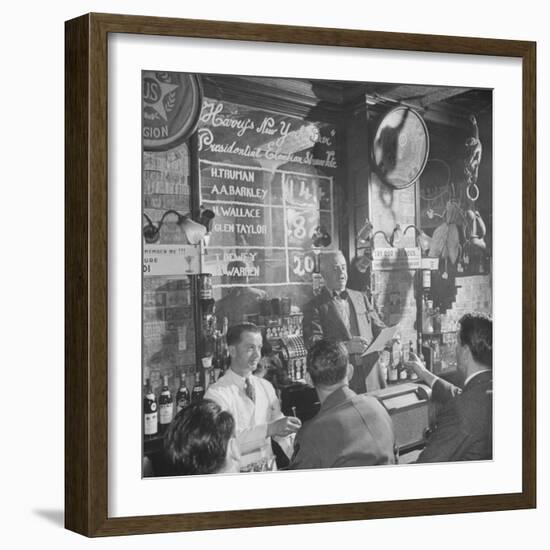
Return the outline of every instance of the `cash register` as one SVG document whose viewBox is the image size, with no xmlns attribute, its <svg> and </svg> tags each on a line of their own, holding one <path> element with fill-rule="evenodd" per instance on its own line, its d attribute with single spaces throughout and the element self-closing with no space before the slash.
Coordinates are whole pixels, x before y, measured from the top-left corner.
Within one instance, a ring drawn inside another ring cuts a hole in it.
<svg viewBox="0 0 550 550">
<path fill-rule="evenodd" d="M 392 419 L 393 423 L 396 442 L 400 455 L 424 446 L 434 420 L 434 411 L 430 401 L 431 395 L 431 388 L 424 384 L 420 383 L 405 382 L 368 393 L 377 398 L 387 411 Z"/>
</svg>

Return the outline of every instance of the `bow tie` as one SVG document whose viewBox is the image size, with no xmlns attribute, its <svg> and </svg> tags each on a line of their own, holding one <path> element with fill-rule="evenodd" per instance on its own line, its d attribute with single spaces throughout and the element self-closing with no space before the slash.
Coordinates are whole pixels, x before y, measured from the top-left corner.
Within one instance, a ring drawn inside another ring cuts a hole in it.
<svg viewBox="0 0 550 550">
<path fill-rule="evenodd" d="M 341 300 L 345 300 L 348 298 L 348 294 L 347 290 L 345 290 L 340 292 L 338 291 L 333 291 L 333 297 L 343 299 Z"/>
</svg>

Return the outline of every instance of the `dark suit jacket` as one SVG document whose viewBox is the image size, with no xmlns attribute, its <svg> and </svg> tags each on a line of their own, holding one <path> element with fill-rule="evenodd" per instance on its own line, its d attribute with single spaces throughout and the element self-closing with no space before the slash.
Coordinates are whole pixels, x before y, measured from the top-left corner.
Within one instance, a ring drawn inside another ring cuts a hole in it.
<svg viewBox="0 0 550 550">
<path fill-rule="evenodd" d="M 306 346 L 309 348 L 313 342 L 323 338 L 340 342 L 349 341 L 354 335 L 364 337 L 370 343 L 385 326 L 364 293 L 348 289 L 350 309 L 350 318 L 352 330 L 347 329 L 329 291 L 325 287 L 319 295 L 315 297 L 304 307 L 303 330 Z M 364 357 L 357 355 L 351 355 L 350 360 L 354 367 L 354 374 L 349 387 L 358 393 L 376 390 L 386 387 L 386 381 L 381 369 L 377 366 L 378 354 L 370 354 Z"/>
<path fill-rule="evenodd" d="M 289 469 L 329 468 L 391 464 L 396 462 L 395 444 L 392 421 L 388 413 L 376 398 L 366 395 L 358 395 L 346 386 L 333 391 L 323 403 L 317 415 L 305 423 L 297 434 L 294 447 L 294 452 Z"/>
<path fill-rule="evenodd" d="M 492 460 L 492 372 L 488 371 L 479 374 L 469 381 L 463 390 L 439 378 L 434 384 L 432 390 L 432 398 L 443 405 L 437 416 L 435 428 L 417 462 L 443 462 L 469 460 Z"/>
</svg>

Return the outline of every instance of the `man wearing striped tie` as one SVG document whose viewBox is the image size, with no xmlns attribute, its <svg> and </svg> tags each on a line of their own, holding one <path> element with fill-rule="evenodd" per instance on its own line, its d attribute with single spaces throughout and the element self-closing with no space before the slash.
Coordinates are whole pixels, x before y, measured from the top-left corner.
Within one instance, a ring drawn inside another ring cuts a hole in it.
<svg viewBox="0 0 550 550">
<path fill-rule="evenodd" d="M 241 470 L 245 470 L 252 465 L 263 461 L 270 465 L 275 463 L 271 445 L 272 436 L 290 458 L 292 453 L 293 443 L 293 435 L 302 425 L 297 417 L 287 417 L 282 414 L 279 401 L 271 383 L 264 379 L 252 375 L 261 357 L 262 339 L 260 328 L 251 323 L 243 323 L 229 328 L 226 336 L 229 354 L 231 358 L 230 368 L 213 384 L 208 389 L 204 397 L 216 401 L 222 409 L 230 412 L 235 419 L 237 440 L 241 454 Z"/>
</svg>

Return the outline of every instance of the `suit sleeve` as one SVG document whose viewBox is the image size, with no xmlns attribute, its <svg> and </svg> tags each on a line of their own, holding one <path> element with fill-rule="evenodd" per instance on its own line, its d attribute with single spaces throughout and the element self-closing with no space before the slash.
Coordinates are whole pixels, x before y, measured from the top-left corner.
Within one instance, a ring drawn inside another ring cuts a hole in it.
<svg viewBox="0 0 550 550">
<path fill-rule="evenodd" d="M 269 422 L 272 422 L 284 416 L 281 410 L 280 402 L 271 383 L 269 383 L 269 390 L 268 390 L 270 402 L 270 413 Z M 287 436 L 271 436 L 279 445 L 288 458 L 292 456 L 295 437 L 293 433 Z"/>
<path fill-rule="evenodd" d="M 432 386 L 432 399 L 440 403 L 445 403 L 447 402 L 461 393 L 461 389 L 454 385 L 448 382 L 441 378 L 437 378 Z"/>
<path fill-rule="evenodd" d="M 447 425 L 440 425 L 434 432 L 430 438 L 426 446 L 419 456 L 417 462 L 421 463 L 446 462 L 452 460 L 454 457 L 461 456 L 461 449 L 466 448 L 470 439 L 470 435 L 466 433 L 457 426 L 452 423 Z"/>
<path fill-rule="evenodd" d="M 475 452 L 476 436 L 464 421 L 464 415 L 459 403 L 461 390 L 456 386 L 438 377 L 432 387 L 432 398 L 442 405 L 437 417 L 435 429 L 428 440 L 426 446 L 418 458 L 417 462 L 444 462 L 458 459 L 463 460 L 468 460 L 468 453 L 472 448 Z"/>
<path fill-rule="evenodd" d="M 289 466 L 286 468 L 290 470 L 297 469 L 313 469 L 321 467 L 321 462 L 319 456 L 316 451 L 313 440 L 302 428 L 298 433 L 294 445 L 294 451 Z"/>
</svg>

